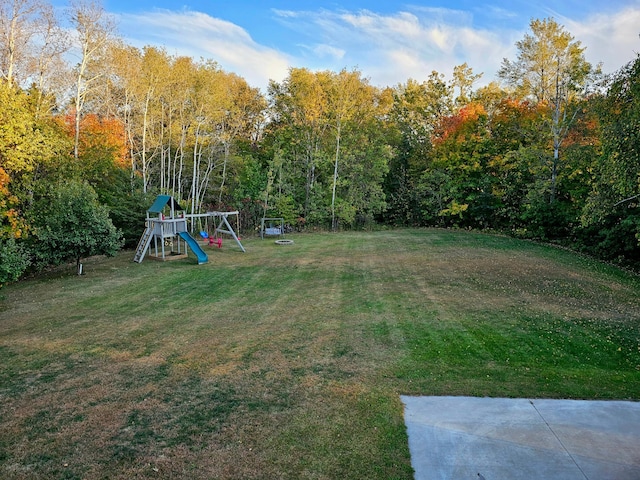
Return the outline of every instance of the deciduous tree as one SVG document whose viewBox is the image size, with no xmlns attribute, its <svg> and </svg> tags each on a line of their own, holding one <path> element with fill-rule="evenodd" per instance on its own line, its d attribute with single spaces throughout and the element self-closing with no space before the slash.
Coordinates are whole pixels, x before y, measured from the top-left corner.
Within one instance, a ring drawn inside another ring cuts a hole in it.
<svg viewBox="0 0 640 480">
<path fill-rule="evenodd" d="M 442 119 L 453 113 L 453 88 L 445 80 L 443 74 L 433 71 L 427 80 L 421 83 L 411 79 L 393 89 L 393 106 L 389 117 L 397 132 L 396 139 L 390 141 L 394 146 L 395 154 L 390 161 L 390 172 L 386 181 L 386 191 L 389 201 L 387 216 L 396 223 L 407 224 L 421 224 L 424 217 L 418 206 L 422 203 L 421 192 L 426 191 L 418 186 L 426 169 L 430 166 L 433 136 Z"/>
<path fill-rule="evenodd" d="M 516 61 L 504 59 L 498 75 L 520 95 L 548 107 L 547 120 L 553 151 L 553 158 L 551 163 L 550 190 L 550 202 L 555 200 L 561 148 L 564 140 L 579 111 L 576 101 L 585 93 L 594 69 L 584 56 L 585 47 L 553 19 L 537 20 L 530 21 L 531 34 L 527 33 L 524 38 L 516 43 L 518 54 Z"/>
<path fill-rule="evenodd" d="M 37 203 L 33 213 L 34 235 L 37 240 L 32 244 L 32 248 L 40 265 L 59 265 L 68 261 L 75 261 L 78 273 L 82 273 L 81 266 L 82 258 L 97 255 L 114 255 L 120 248 L 123 242 L 121 233 L 117 231 L 109 217 L 107 208 L 99 203 L 97 195 L 88 183 L 75 181 L 54 185 Z"/>
<path fill-rule="evenodd" d="M 16 83 L 20 85 L 20 80 L 24 80 L 27 74 L 28 62 L 29 57 L 34 54 L 34 39 L 38 33 L 40 21 L 53 9 L 46 2 L 39 0 L 0 0 L 0 73 L 10 86 Z"/>
<path fill-rule="evenodd" d="M 324 155 L 323 146 L 328 125 L 327 110 L 327 90 L 331 72 L 314 72 L 301 68 L 291 68 L 288 76 L 282 83 L 270 82 L 268 94 L 270 101 L 270 113 L 272 117 L 271 133 L 279 138 L 275 142 L 286 148 L 289 159 L 289 170 L 292 175 L 300 177 L 304 182 L 303 187 L 304 197 L 301 201 L 303 217 L 309 218 L 318 193 L 316 188 L 319 164 Z M 291 188 L 296 189 L 297 180 Z"/>
<path fill-rule="evenodd" d="M 335 147 L 334 164 L 332 182 L 331 209 L 331 230 L 337 230 L 336 203 L 336 192 L 338 180 L 342 136 L 344 128 L 350 126 L 355 135 L 358 125 L 373 115 L 375 104 L 375 89 L 369 85 L 367 80 L 362 78 L 360 72 L 343 70 L 336 75 L 332 77 L 330 87 L 328 91 L 328 119 L 334 133 Z"/>
<path fill-rule="evenodd" d="M 582 217 L 582 224 L 590 234 L 589 240 L 597 238 L 598 242 L 594 247 L 597 254 L 610 258 L 620 257 L 640 261 L 640 55 L 635 60 L 627 64 L 614 75 L 606 95 L 594 102 L 600 123 L 602 146 L 602 154 L 597 165 L 594 169 L 596 174 L 588 200 L 584 206 Z"/>
<path fill-rule="evenodd" d="M 470 102 L 473 91 L 473 85 L 482 77 L 483 73 L 473 74 L 473 70 L 466 62 L 458 66 L 455 66 L 453 70 L 453 79 L 451 83 L 452 87 L 457 90 L 457 95 L 455 99 L 455 103 L 459 108 L 463 107 Z"/>
<path fill-rule="evenodd" d="M 69 13 L 71 22 L 75 29 L 79 51 L 79 60 L 75 72 L 75 91 L 73 104 L 75 119 L 74 156 L 77 161 L 79 154 L 79 142 L 81 119 L 88 96 L 97 88 L 100 80 L 106 81 L 104 67 L 109 66 L 106 61 L 108 44 L 115 36 L 115 24 L 113 20 L 96 0 L 74 0 L 71 5 Z"/>
</svg>

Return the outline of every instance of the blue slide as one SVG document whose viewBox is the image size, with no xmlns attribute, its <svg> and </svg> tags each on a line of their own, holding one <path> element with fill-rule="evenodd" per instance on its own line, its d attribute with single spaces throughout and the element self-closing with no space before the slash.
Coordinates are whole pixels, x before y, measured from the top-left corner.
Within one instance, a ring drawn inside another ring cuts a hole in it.
<svg viewBox="0 0 640 480">
<path fill-rule="evenodd" d="M 195 239 L 187 232 L 179 232 L 179 236 L 185 241 L 195 254 L 197 256 L 198 264 L 208 263 L 208 257 L 206 253 L 202 249 Z"/>
</svg>

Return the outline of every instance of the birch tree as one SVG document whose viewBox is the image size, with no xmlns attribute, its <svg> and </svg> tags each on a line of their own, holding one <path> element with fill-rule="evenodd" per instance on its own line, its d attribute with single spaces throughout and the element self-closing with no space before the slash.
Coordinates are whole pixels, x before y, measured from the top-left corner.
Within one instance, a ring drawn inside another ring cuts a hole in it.
<svg viewBox="0 0 640 480">
<path fill-rule="evenodd" d="M 74 158 L 78 159 L 80 129 L 80 122 L 87 97 L 93 89 L 97 88 L 99 81 L 105 76 L 99 60 L 106 58 L 106 48 L 115 35 L 115 24 L 112 18 L 107 14 L 99 3 L 91 0 L 78 0 L 72 2 L 69 12 L 70 20 L 75 29 L 77 45 L 79 52 L 79 61 L 75 70 L 75 91 L 73 103 L 74 107 Z"/>
<path fill-rule="evenodd" d="M 45 90 L 50 90 L 53 84 L 62 77 L 61 73 L 65 70 L 63 66 L 62 56 L 68 49 L 68 41 L 54 13 L 52 6 L 42 0 L 0 0 L 0 76 L 5 79 L 10 86 L 15 85 L 25 87 L 30 82 L 37 87 L 39 98 L 36 106 L 40 109 Z"/>
<path fill-rule="evenodd" d="M 362 79 L 359 72 L 343 70 L 333 78 L 328 98 L 329 98 L 329 107 L 330 123 L 335 136 L 335 149 L 331 201 L 331 230 L 337 230 L 336 204 L 336 192 L 338 181 L 342 134 L 345 126 L 348 122 L 357 121 L 367 117 L 374 106 L 374 90 L 366 80 Z"/>
<path fill-rule="evenodd" d="M 55 106 L 55 101 L 69 86 L 69 75 L 70 71 L 67 63 L 64 59 L 64 55 L 68 52 L 71 46 L 69 36 L 61 27 L 58 20 L 50 6 L 45 6 L 36 22 L 38 31 L 38 44 L 33 46 L 33 52 L 28 61 L 28 78 L 35 87 L 37 92 L 36 107 L 36 117 L 50 112 Z"/>
<path fill-rule="evenodd" d="M 38 0 L 0 0 L 0 69 L 2 76 L 11 87 L 15 83 L 16 71 L 24 64 L 29 52 L 29 47 L 36 33 L 35 23 L 38 16 L 46 7 L 44 3 Z"/>
<path fill-rule="evenodd" d="M 312 72 L 307 69 L 292 68 L 287 78 L 280 85 L 272 81 L 269 86 L 269 95 L 271 104 L 270 113 L 272 117 L 272 127 L 279 129 L 279 134 L 286 137 L 286 145 L 293 159 L 289 159 L 289 163 L 296 163 L 296 158 L 301 156 L 304 196 L 302 203 L 302 215 L 306 218 L 311 214 L 314 191 L 317 179 L 317 167 L 322 154 L 324 136 L 328 128 L 327 115 L 327 88 L 330 78 L 330 72 Z"/>
<path fill-rule="evenodd" d="M 235 141 L 241 138 L 254 142 L 258 140 L 263 119 L 263 113 L 266 107 L 266 102 L 258 89 L 250 87 L 245 80 L 234 74 L 224 75 L 222 88 L 225 94 L 220 98 L 218 107 L 221 111 L 220 121 L 218 129 L 218 135 L 223 148 L 222 169 L 217 202 L 221 205 L 226 182 L 228 166 L 232 152 L 232 147 Z"/>
<path fill-rule="evenodd" d="M 514 62 L 504 59 L 498 75 L 502 79 L 520 95 L 547 106 L 548 113 L 547 120 L 553 151 L 553 159 L 551 164 L 550 197 L 551 204 L 555 200 L 557 180 L 560 161 L 560 149 L 565 138 L 579 111 L 576 101 L 585 93 L 593 73 L 597 72 L 585 58 L 584 53 L 585 47 L 553 19 L 537 20 L 530 22 L 531 34 L 527 33 L 523 39 L 517 42 L 518 56 Z"/>
<path fill-rule="evenodd" d="M 193 85 L 196 67 L 191 59 L 187 57 L 179 57 L 172 60 L 168 72 L 168 77 L 161 89 L 160 101 L 162 112 L 162 126 L 166 123 L 162 135 L 162 140 L 164 147 L 161 153 L 163 157 L 164 173 L 161 183 L 161 189 L 179 199 L 183 199 L 186 187 L 183 180 L 188 152 L 187 151 L 190 140 L 193 106 Z"/>
<path fill-rule="evenodd" d="M 157 129 L 162 130 L 162 123 L 158 116 L 162 114 L 158 107 L 159 91 L 166 83 L 170 60 L 165 52 L 153 47 L 144 47 L 140 70 L 135 77 L 138 106 L 140 116 L 139 149 L 136 155 L 143 178 L 143 188 L 146 193 L 150 182 L 149 173 L 150 165 L 160 154 L 162 147 L 161 132 L 156 131 L 156 139 L 151 138 L 156 125 L 161 124 Z M 161 164 L 160 169 L 161 179 L 163 171 Z M 164 186 L 161 181 L 161 188 Z"/>
<path fill-rule="evenodd" d="M 114 91 L 117 98 L 114 100 L 117 105 L 115 109 L 124 126 L 128 152 L 131 163 L 130 166 L 132 178 L 136 172 L 135 149 L 136 151 L 134 129 L 135 123 L 134 118 L 136 110 L 136 93 L 134 87 L 134 80 L 141 69 L 141 52 L 136 48 L 119 42 L 115 42 L 110 45 L 109 54 L 110 61 L 118 75 L 114 78 Z"/>
</svg>

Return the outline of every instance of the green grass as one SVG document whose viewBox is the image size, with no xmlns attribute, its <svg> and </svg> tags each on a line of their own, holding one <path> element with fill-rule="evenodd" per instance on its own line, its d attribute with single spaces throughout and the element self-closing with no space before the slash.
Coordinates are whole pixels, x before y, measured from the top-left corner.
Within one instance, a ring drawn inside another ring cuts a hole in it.
<svg viewBox="0 0 640 480">
<path fill-rule="evenodd" d="M 400 230 L 369 233 L 293 235 L 294 245 L 277 247 L 271 240 L 246 239 L 246 254 L 227 241 L 223 249 L 209 249 L 210 263 L 198 267 L 193 260 L 133 263 L 131 251 L 112 259 L 96 258 L 85 262 L 85 276 L 75 276 L 73 266 L 1 289 L 0 301 L 0 477 L 10 479 L 51 479 L 211 478 L 412 479 L 400 394 L 640 400 L 640 281 L 639 277 L 566 251 L 500 236 L 441 230 Z"/>
</svg>

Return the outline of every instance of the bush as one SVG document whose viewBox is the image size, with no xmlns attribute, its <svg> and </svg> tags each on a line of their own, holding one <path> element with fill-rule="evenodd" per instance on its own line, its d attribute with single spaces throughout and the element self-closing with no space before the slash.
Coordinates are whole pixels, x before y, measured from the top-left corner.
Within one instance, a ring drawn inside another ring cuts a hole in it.
<svg viewBox="0 0 640 480">
<path fill-rule="evenodd" d="M 0 285 L 18 280 L 29 266 L 29 256 L 23 245 L 18 243 L 15 239 L 10 238 L 3 241 L 0 245 Z"/>
<path fill-rule="evenodd" d="M 600 222 L 578 229 L 576 237 L 581 250 L 595 257 L 632 267 L 636 269 L 640 268 L 640 245 L 638 235 L 640 231 L 640 211 L 634 210 L 626 215 L 609 215 Z"/>
</svg>

